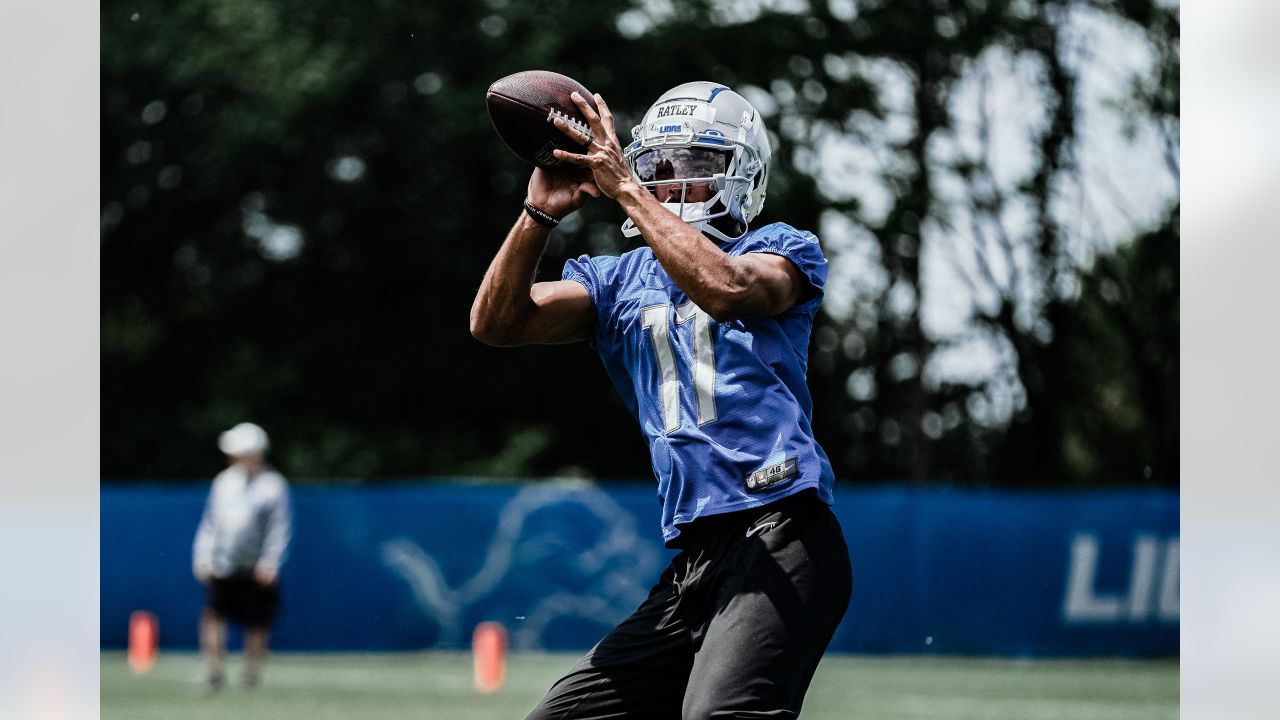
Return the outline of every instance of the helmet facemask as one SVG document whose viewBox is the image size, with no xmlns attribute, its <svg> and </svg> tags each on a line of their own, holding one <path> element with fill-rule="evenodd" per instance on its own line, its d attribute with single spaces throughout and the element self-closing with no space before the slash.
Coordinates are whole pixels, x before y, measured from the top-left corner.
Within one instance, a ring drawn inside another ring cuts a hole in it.
<svg viewBox="0 0 1280 720">
<path fill-rule="evenodd" d="M 635 156 L 632 167 L 641 185 L 665 206 L 684 221 L 691 222 L 711 219 L 710 207 L 722 208 L 718 216 L 724 215 L 727 208 L 720 199 L 727 182 L 726 178 L 730 157 L 724 150 L 694 147 L 669 147 L 644 150 Z"/>
</svg>

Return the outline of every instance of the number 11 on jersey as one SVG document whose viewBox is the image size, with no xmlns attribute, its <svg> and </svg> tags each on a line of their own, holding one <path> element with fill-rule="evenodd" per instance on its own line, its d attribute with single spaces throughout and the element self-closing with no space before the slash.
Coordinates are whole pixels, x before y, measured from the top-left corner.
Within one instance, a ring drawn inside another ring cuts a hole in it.
<svg viewBox="0 0 1280 720">
<path fill-rule="evenodd" d="M 694 353 L 693 382 L 697 399 L 697 425 L 704 425 L 717 420 L 715 394 L 715 359 L 710 316 L 690 301 L 675 308 L 675 323 L 681 326 L 693 320 Z M 680 423 L 679 398 L 681 387 L 674 346 L 670 333 L 670 304 L 646 307 L 642 311 L 642 327 L 649 331 L 661 376 L 660 390 L 665 432 L 670 433 L 677 429 Z"/>
</svg>

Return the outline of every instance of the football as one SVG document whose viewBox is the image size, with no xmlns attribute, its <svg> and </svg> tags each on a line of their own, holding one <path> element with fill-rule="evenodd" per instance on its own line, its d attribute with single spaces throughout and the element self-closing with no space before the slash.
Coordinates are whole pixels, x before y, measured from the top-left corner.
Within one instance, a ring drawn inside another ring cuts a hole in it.
<svg viewBox="0 0 1280 720">
<path fill-rule="evenodd" d="M 577 143 L 552 123 L 557 115 L 589 134 L 590 129 L 570 95 L 577 91 L 594 111 L 596 107 L 592 94 L 582 85 L 569 77 L 550 71 L 530 70 L 509 75 L 494 82 L 487 90 L 486 101 L 492 124 L 504 143 L 522 159 L 546 169 L 558 169 L 566 164 L 554 156 L 553 150 L 557 148 L 576 153 L 585 152 L 587 145 Z"/>
</svg>

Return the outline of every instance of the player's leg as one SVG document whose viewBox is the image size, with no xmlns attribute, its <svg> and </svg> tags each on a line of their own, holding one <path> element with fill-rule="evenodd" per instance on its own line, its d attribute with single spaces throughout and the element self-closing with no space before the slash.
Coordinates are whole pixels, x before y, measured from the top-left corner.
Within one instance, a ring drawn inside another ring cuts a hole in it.
<svg viewBox="0 0 1280 720">
<path fill-rule="evenodd" d="M 277 583 L 265 587 L 252 577 L 242 578 L 240 615 L 245 625 L 244 645 L 245 661 L 243 670 L 242 681 L 245 686 L 251 688 L 258 684 L 268 650 L 270 627 L 277 614 L 279 599 L 279 592 Z"/>
<path fill-rule="evenodd" d="M 265 625 L 246 626 L 244 636 L 245 663 L 244 667 L 242 681 L 245 686 L 251 688 L 257 686 L 261 676 L 261 669 L 267 655 L 269 638 L 269 627 Z"/>
<path fill-rule="evenodd" d="M 528 720 L 579 720 L 632 718 L 650 720 L 677 719 L 694 655 L 687 625 L 677 618 L 676 607 L 678 601 L 672 568 L 668 568 L 639 608 L 615 628 L 562 678 L 554 684 L 547 694 L 528 716 Z"/>
<path fill-rule="evenodd" d="M 199 624 L 199 636 L 201 652 L 205 667 L 204 688 L 207 692 L 214 692 L 221 688 L 223 680 L 223 668 L 226 640 L 226 621 L 220 617 L 212 606 L 206 606 L 202 613 Z"/>
<path fill-rule="evenodd" d="M 223 671 L 226 648 L 226 631 L 228 615 L 233 605 L 233 593 L 228 578 L 212 577 L 209 581 L 205 607 L 202 613 L 199 624 L 199 640 L 202 658 L 205 668 L 205 675 L 202 680 L 203 692 L 210 694 L 221 689 L 223 682 Z"/>
<path fill-rule="evenodd" d="M 728 568 L 718 594 L 716 609 L 708 624 L 694 662 L 682 709 L 683 720 L 704 720 L 711 717 L 758 718 L 796 718 L 816 667 L 848 606 L 851 589 L 851 574 L 847 549 L 840 526 L 828 508 L 817 501 L 766 519 L 763 530 L 742 538 L 733 552 L 725 554 L 722 561 Z"/>
</svg>

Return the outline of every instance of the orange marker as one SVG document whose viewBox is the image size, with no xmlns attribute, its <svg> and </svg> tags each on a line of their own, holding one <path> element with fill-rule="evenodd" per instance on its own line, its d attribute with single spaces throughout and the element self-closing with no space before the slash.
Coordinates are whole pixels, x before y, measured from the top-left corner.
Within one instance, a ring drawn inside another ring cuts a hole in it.
<svg viewBox="0 0 1280 720">
<path fill-rule="evenodd" d="M 473 650 L 475 685 L 478 691 L 485 694 L 492 694 L 500 690 L 504 682 L 507 641 L 505 629 L 500 623 L 489 621 L 478 624 L 473 634 Z"/>
<path fill-rule="evenodd" d="M 156 661 L 158 645 L 158 621 L 155 615 L 149 611 L 139 610 L 130 614 L 129 625 L 128 660 L 130 667 L 138 674 L 145 674 L 151 670 Z"/>
</svg>

